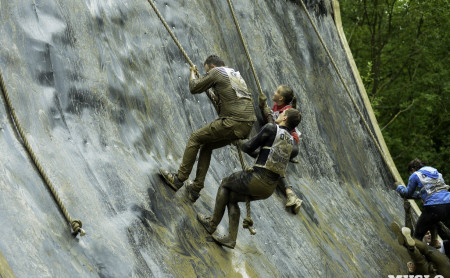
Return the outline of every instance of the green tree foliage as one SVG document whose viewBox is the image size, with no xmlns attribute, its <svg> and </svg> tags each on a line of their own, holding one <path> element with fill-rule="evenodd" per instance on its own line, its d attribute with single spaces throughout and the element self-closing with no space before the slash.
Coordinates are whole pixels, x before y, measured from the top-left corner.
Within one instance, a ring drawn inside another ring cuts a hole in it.
<svg viewBox="0 0 450 278">
<path fill-rule="evenodd" d="M 448 184 L 450 180 L 450 148 L 448 139 L 450 128 L 450 60 L 449 56 L 450 42 L 450 1 L 446 0 L 341 0 L 340 3 L 344 30 L 384 137 L 393 158 L 404 180 L 407 181 L 408 175 L 406 168 L 409 161 L 416 157 L 441 171 Z"/>
</svg>

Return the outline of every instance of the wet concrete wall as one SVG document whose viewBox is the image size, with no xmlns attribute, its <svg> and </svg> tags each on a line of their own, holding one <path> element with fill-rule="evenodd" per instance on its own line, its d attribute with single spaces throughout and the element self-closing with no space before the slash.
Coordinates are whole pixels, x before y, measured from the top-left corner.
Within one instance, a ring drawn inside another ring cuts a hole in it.
<svg viewBox="0 0 450 278">
<path fill-rule="evenodd" d="M 70 228 L 24 147 L 10 118 L 5 99 L 1 97 L 0 114 L 0 251 L 17 277 L 380 277 L 403 273 L 406 253 L 396 243 L 388 228 L 391 221 L 403 221 L 402 203 L 392 189 L 393 179 L 338 78 L 306 15 L 297 1 L 233 1 L 234 6 L 264 91 L 270 98 L 278 84 L 286 84 L 294 88 L 302 115 L 299 164 L 290 165 L 288 179 L 304 202 L 299 215 L 294 215 L 284 208 L 285 197 L 279 192 L 266 200 L 252 203 L 252 215 L 257 233 L 254 237 L 240 227 L 236 250 L 223 249 L 215 244 L 195 218 L 197 212 L 207 213 L 212 210 L 216 190 L 222 178 L 240 169 L 236 151 L 229 147 L 214 151 L 205 187 L 199 200 L 193 205 L 186 198 L 183 190 L 175 193 L 163 184 L 157 173 L 158 167 L 177 169 L 190 133 L 217 117 L 206 95 L 190 95 L 188 88 L 188 64 L 146 0 L 105 1 L 83 0 L 65 1 L 0 0 L 0 68 L 15 111 L 32 148 L 72 217 L 81 219 L 87 236 L 72 238 Z M 257 99 L 257 88 L 226 1 L 159 1 L 155 3 L 192 60 L 200 69 L 205 57 L 214 53 L 224 58 L 227 64 L 240 71 Z M 337 34 L 331 1 L 305 1 L 310 12 L 365 117 L 369 119 L 344 50 Z M 219 231 L 226 231 L 226 221 L 219 226 Z"/>
</svg>

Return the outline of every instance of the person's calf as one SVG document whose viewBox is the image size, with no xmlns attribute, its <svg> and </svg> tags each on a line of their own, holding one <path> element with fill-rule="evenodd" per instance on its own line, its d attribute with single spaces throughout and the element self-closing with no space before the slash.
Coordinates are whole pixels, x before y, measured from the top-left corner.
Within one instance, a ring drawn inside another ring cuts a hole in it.
<svg viewBox="0 0 450 278">
<path fill-rule="evenodd" d="M 229 248 L 234 249 L 236 242 L 239 227 L 240 211 L 239 207 L 237 203 L 230 203 L 228 204 L 229 224 L 229 232 L 227 236 L 212 235 L 212 237 L 218 244 Z"/>
<path fill-rule="evenodd" d="M 229 200 L 230 191 L 226 188 L 221 185 L 218 190 L 216 197 L 216 202 L 215 202 L 213 214 L 212 218 L 216 224 L 220 223 L 222 219 L 225 212 L 225 208 L 227 207 Z"/>
</svg>

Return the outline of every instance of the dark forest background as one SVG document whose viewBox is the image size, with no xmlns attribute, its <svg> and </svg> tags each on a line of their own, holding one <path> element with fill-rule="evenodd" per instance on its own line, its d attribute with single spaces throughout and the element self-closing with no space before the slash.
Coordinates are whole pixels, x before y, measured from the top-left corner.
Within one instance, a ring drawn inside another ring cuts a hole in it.
<svg viewBox="0 0 450 278">
<path fill-rule="evenodd" d="M 404 181 L 408 181 L 407 164 L 416 157 L 439 170 L 448 184 L 450 180 L 450 149 L 448 139 L 450 128 L 450 60 L 449 56 L 450 42 L 450 0 L 339 0 L 340 4 L 344 31 L 385 140 L 395 163 Z"/>
</svg>

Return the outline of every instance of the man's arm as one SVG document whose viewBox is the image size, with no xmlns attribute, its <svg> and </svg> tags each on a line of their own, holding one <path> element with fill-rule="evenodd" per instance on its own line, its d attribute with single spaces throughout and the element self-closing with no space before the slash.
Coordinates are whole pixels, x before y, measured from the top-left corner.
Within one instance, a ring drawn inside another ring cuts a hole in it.
<svg viewBox="0 0 450 278">
<path fill-rule="evenodd" d="M 208 89 L 213 87 L 215 85 L 217 78 L 217 74 L 218 74 L 217 70 L 213 69 L 211 69 L 206 75 L 197 79 L 195 75 L 192 74 L 193 70 L 191 70 L 191 77 L 189 83 L 189 89 L 192 94 L 198 94 L 204 92 Z"/>
</svg>

